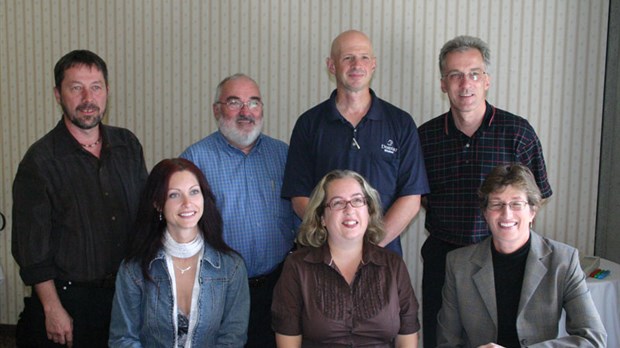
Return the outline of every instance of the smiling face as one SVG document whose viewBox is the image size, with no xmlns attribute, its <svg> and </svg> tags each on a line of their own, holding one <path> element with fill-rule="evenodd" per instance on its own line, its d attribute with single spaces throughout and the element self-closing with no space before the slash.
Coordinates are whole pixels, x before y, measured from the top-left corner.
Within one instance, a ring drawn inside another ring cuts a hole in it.
<svg viewBox="0 0 620 348">
<path fill-rule="evenodd" d="M 163 210 L 163 214 L 166 220 L 168 230 L 174 239 L 178 242 L 188 242 L 193 240 L 198 232 L 197 224 L 203 213 L 204 200 L 198 180 L 194 174 L 186 170 L 175 173 L 171 175 L 166 199 Z"/>
<path fill-rule="evenodd" d="M 369 218 L 368 205 L 364 205 L 359 207 L 353 207 L 349 202 L 342 211 L 326 207 L 321 220 L 328 233 L 327 239 L 330 244 L 336 243 L 338 244 L 356 242 L 362 243 L 368 226 Z M 358 198 L 365 198 L 363 191 L 360 185 L 354 178 L 347 177 L 332 181 L 327 188 L 326 203 L 331 203 L 337 200 L 349 201 Z"/>
<path fill-rule="evenodd" d="M 511 209 L 508 205 L 504 205 L 500 210 L 494 211 L 487 208 L 483 213 L 485 218 L 492 233 L 494 245 L 497 251 L 507 254 L 516 251 L 526 243 L 529 238 L 530 232 L 529 226 L 536 214 L 530 205 L 525 205 L 522 210 L 516 211 Z M 503 190 L 491 193 L 488 197 L 488 206 L 499 203 L 507 203 L 517 201 L 528 201 L 526 193 L 521 190 L 515 188 L 511 185 L 507 185 Z"/>
<path fill-rule="evenodd" d="M 330 72 L 335 76 L 338 87 L 351 92 L 358 92 L 369 88 L 372 77 L 376 67 L 376 60 L 370 40 L 363 33 L 355 31 L 348 31 L 340 35 L 334 40 L 330 57 L 327 61 L 327 65 Z"/>
<path fill-rule="evenodd" d="M 487 91 L 490 85 L 489 75 L 481 73 L 486 70 L 482 55 L 477 49 L 468 49 L 464 51 L 454 51 L 447 54 L 445 61 L 444 71 L 442 71 L 441 90 L 448 95 L 450 102 L 452 112 L 458 115 L 472 114 L 482 118 L 486 108 L 485 103 Z M 464 73 L 466 77 L 461 80 L 454 81 L 446 77 L 449 73 Z M 480 73 L 480 79 L 474 81 L 466 76 L 471 72 L 476 72 Z"/>
<path fill-rule="evenodd" d="M 81 129 L 90 129 L 99 125 L 105 113 L 107 104 L 108 90 L 103 74 L 96 67 L 92 67 L 85 65 L 76 65 L 64 71 L 64 78 L 59 89 L 54 87 L 55 98 L 61 106 L 64 116 L 74 125 Z"/>
<path fill-rule="evenodd" d="M 262 129 L 263 121 L 263 108 L 261 103 L 256 109 L 251 109 L 244 105 L 238 110 L 233 110 L 225 104 L 228 101 L 236 99 L 243 103 L 253 100 L 261 101 L 261 95 L 258 87 L 252 80 L 241 77 L 226 82 L 222 87 L 220 97 L 213 106 L 214 114 L 219 126 L 219 130 L 232 145 L 242 150 L 252 147 L 260 134 Z"/>
</svg>

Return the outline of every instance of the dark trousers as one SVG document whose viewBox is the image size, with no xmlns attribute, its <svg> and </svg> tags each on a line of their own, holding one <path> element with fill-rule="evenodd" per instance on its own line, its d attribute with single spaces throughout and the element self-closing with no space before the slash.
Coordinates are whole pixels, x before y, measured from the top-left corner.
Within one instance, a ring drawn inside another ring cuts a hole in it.
<svg viewBox="0 0 620 348">
<path fill-rule="evenodd" d="M 429 236 L 421 248 L 421 253 L 423 260 L 423 277 L 422 284 L 423 306 L 423 340 L 424 348 L 433 348 L 437 346 L 437 337 L 436 333 L 437 327 L 437 316 L 442 304 L 442 290 L 445 279 L 446 254 L 450 251 L 455 250 L 461 246 L 445 242 Z"/>
<path fill-rule="evenodd" d="M 276 347 L 275 338 L 275 334 L 271 326 L 271 307 L 274 288 L 280 276 L 282 269 L 282 264 L 271 273 L 265 276 L 252 278 L 249 280 L 250 300 L 250 312 L 248 330 L 248 339 L 245 348 L 265 348 Z"/>
<path fill-rule="evenodd" d="M 100 288 L 80 287 L 57 283 L 57 289 L 60 300 L 64 308 L 73 319 L 73 346 L 77 348 L 84 347 L 107 347 L 108 341 L 112 302 L 115 288 Z M 18 320 L 16 331 L 16 342 L 18 347 L 63 347 L 47 338 L 43 308 L 41 303 L 33 288 L 32 296 L 24 299 L 25 307 Z"/>
</svg>

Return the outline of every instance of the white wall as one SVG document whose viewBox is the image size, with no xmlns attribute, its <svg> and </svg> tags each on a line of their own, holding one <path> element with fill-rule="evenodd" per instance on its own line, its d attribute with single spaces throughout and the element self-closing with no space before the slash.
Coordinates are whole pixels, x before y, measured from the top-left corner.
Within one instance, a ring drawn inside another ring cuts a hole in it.
<svg viewBox="0 0 620 348">
<path fill-rule="evenodd" d="M 538 216 L 537 229 L 547 236 L 574 245 L 587 255 L 593 253 L 601 130 L 608 7 L 608 0 L 493 1 L 357 0 L 182 0 L 0 0 L 0 209 L 8 217 L 8 231 L 0 232 L 0 263 L 7 276 L 0 288 L 0 323 L 16 323 L 25 291 L 10 251 L 11 187 L 18 163 L 30 144 L 50 130 L 61 117 L 53 97 L 53 64 L 71 49 L 86 48 L 98 53 L 108 62 L 112 94 L 107 123 L 132 129 L 142 142 L 149 167 L 164 157 L 175 157 L 187 146 L 216 129 L 210 106 L 216 84 L 226 75 L 245 71 L 259 82 L 266 102 L 265 133 L 288 142 L 290 132 L 299 113 L 327 98 L 334 86 L 324 66 L 331 40 L 340 32 L 351 27 L 365 31 L 374 42 L 378 65 L 373 86 L 379 96 L 410 112 L 418 125 L 449 109 L 447 98 L 439 91 L 438 52 L 444 42 L 460 34 L 478 35 L 489 43 L 492 53 L 490 103 L 528 118 L 541 137 L 554 196 Z M 422 213 L 404 236 L 405 256 L 419 295 L 421 267 L 419 249 L 425 238 Z"/>
</svg>

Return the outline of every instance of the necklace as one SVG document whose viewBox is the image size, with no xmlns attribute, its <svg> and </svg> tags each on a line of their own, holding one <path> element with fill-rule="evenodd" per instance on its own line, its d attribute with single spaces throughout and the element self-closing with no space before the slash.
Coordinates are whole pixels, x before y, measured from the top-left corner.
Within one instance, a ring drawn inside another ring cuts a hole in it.
<svg viewBox="0 0 620 348">
<path fill-rule="evenodd" d="M 100 136 L 99 139 L 95 142 L 91 144 L 79 144 L 83 147 L 88 148 L 92 148 L 96 146 L 100 143 L 102 138 Z"/>
<path fill-rule="evenodd" d="M 182 275 L 186 272 L 190 270 L 192 267 L 191 265 L 185 268 L 181 268 L 176 265 L 174 265 L 177 270 L 179 270 L 181 272 L 181 276 Z M 174 264 L 174 262 L 172 263 Z"/>
</svg>

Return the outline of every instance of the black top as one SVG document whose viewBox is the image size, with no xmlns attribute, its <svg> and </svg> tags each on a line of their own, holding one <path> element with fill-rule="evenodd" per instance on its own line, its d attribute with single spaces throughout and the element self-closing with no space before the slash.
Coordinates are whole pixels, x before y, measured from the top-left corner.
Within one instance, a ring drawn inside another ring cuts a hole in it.
<svg viewBox="0 0 620 348">
<path fill-rule="evenodd" d="M 20 163 L 13 186 L 12 253 L 20 267 L 20 275 L 28 286 L 52 279 L 83 281 L 100 280 L 115 274 L 128 246 L 128 241 L 137 211 L 139 197 L 147 176 L 142 147 L 135 135 L 125 129 L 101 125 L 102 149 L 99 159 L 88 152 L 74 139 L 61 119 L 55 128 L 31 146 Z"/>
<path fill-rule="evenodd" d="M 498 335 L 496 343 L 504 347 L 521 347 L 517 331 L 516 323 L 521 292 L 527 258 L 530 250 L 530 238 L 526 244 L 516 251 L 510 254 L 502 254 L 496 251 L 491 242 L 495 288 L 498 316 Z"/>
</svg>

